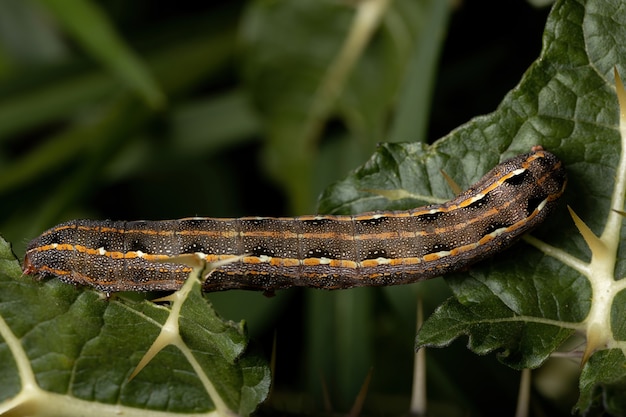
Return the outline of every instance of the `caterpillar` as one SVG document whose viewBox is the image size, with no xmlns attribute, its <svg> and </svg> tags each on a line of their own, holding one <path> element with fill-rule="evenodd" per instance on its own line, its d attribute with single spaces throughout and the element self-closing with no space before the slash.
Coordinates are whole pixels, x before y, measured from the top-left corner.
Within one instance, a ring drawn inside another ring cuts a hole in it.
<svg viewBox="0 0 626 417">
<path fill-rule="evenodd" d="M 199 254 L 209 262 L 222 262 L 203 281 L 203 291 L 242 289 L 271 292 L 288 287 L 301 286 L 328 289 L 405 284 L 432 278 L 467 267 L 508 247 L 544 220 L 553 211 L 566 186 L 567 178 L 562 162 L 554 155 L 537 145 L 531 151 L 500 163 L 469 189 L 448 202 L 401 211 L 382 211 L 351 215 L 311 215 L 289 218 L 251 217 L 224 219 L 198 217 L 160 221 L 71 220 L 47 230 L 28 245 L 23 266 L 24 273 L 57 277 L 64 282 L 90 286 L 107 293 L 123 291 L 170 291 L 180 288 L 192 267 L 169 261 L 182 254 Z"/>
</svg>

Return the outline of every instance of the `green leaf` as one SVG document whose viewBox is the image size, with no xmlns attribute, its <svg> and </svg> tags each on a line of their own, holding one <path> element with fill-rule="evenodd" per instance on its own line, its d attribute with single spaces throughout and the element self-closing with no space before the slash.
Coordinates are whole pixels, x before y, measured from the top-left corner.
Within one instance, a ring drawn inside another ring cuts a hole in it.
<svg viewBox="0 0 626 417">
<path fill-rule="evenodd" d="M 340 2 L 324 0 L 278 1 L 258 0 L 250 3 L 242 22 L 243 55 L 242 66 L 248 89 L 262 116 L 266 139 L 263 152 L 264 167 L 286 193 L 289 200 L 288 211 L 293 214 L 313 212 L 315 204 L 314 198 L 325 187 L 365 160 L 379 142 L 389 140 L 388 124 L 400 95 L 408 105 L 405 114 L 394 122 L 397 137 L 407 134 L 416 122 L 424 135 L 434 75 L 442 40 L 437 34 L 445 33 L 445 22 L 450 11 L 449 2 L 401 0 L 388 1 Z M 374 361 L 372 320 L 375 316 L 375 293 L 368 288 L 347 293 L 307 293 L 307 371 L 310 390 L 321 398 L 319 377 L 335 382 L 334 401 L 339 408 L 348 408 L 361 387 L 366 372 Z M 415 120 L 415 113 L 424 116 L 420 123 Z M 420 140 L 416 135 L 402 139 Z"/>
<path fill-rule="evenodd" d="M 69 169 L 66 176 L 62 170 L 53 184 L 46 184 L 46 191 L 52 191 L 50 198 L 45 192 L 40 194 L 35 213 L 29 216 L 26 224 L 18 225 L 5 219 L 3 231 L 20 229 L 21 234 L 32 236 L 65 215 L 69 206 L 73 206 L 78 196 L 86 196 L 94 190 L 94 184 L 101 180 L 103 168 L 119 157 L 134 158 L 131 162 L 118 163 L 118 167 L 125 164 L 132 170 L 138 169 L 137 156 L 141 159 L 153 158 L 156 147 L 153 142 L 143 143 L 149 149 L 141 149 L 139 153 L 126 152 L 131 144 L 141 143 L 139 137 L 160 114 L 132 94 L 115 94 L 103 102 L 99 100 L 85 102 L 85 97 L 77 101 L 68 98 L 64 93 L 68 89 L 72 91 L 69 95 L 84 89 L 101 92 L 101 86 L 111 89 L 111 79 L 89 72 L 78 77 L 64 72 L 60 78 L 55 78 L 53 84 L 62 86 L 58 90 L 54 87 L 43 94 L 27 91 L 0 103 L 0 124 L 21 113 L 19 120 L 31 119 L 30 129 L 50 122 L 51 117 L 57 116 L 55 108 L 63 109 L 64 117 L 77 120 L 59 132 L 48 137 L 46 141 L 31 149 L 23 157 L 8 161 L 0 168 L 0 193 L 8 193 L 16 189 L 30 187 L 35 179 L 48 177 L 62 168 Z M 165 46 L 150 56 L 151 69 L 163 80 L 163 85 L 168 94 L 176 95 L 196 84 L 202 79 L 220 69 L 232 54 L 232 31 L 227 31 L 219 36 L 207 36 L 190 38 L 184 43 Z M 83 107 L 82 112 L 89 115 L 84 119 L 73 115 L 78 107 Z M 189 141 L 184 137 L 182 147 L 189 147 Z M 247 123 L 249 131 L 255 121 Z M 25 127 L 13 125 L 16 130 Z M 186 68 L 182 75 L 180 67 Z M 11 111 L 15 106 L 17 113 Z M 222 145 L 227 141 L 220 139 Z"/>
<path fill-rule="evenodd" d="M 215 411 L 220 415 L 249 415 L 268 394 L 270 382 L 269 367 L 249 350 L 244 324 L 221 320 L 201 295 L 200 285 L 197 280 L 190 280 L 188 296 L 181 301 L 180 309 L 169 308 L 146 301 L 132 301 L 120 295 L 108 300 L 97 292 L 79 289 L 55 280 L 40 282 L 21 275 L 19 264 L 12 255 L 8 243 L 0 241 L 0 337 L 1 378 L 0 391 L 0 414 L 25 409 L 51 408 L 54 415 L 75 415 L 87 409 L 94 415 L 141 415 L 141 410 L 157 410 L 190 415 Z M 179 343 L 164 348 L 131 380 L 130 375 L 155 339 L 168 318 L 177 323 Z"/>
<path fill-rule="evenodd" d="M 76 41 L 83 45 L 85 50 L 109 68 L 128 84 L 131 88 L 140 94 L 150 106 L 158 109 L 164 105 L 165 97 L 145 65 L 132 51 L 118 35 L 108 19 L 95 3 L 88 0 L 46 0 L 40 2 L 41 5 L 47 7 L 58 21 Z"/>
<path fill-rule="evenodd" d="M 398 82 L 407 72 L 408 56 L 414 49 L 435 2 L 393 1 L 359 2 L 351 4 L 328 1 L 308 0 L 295 2 L 259 0 L 251 3 L 242 25 L 244 52 L 243 70 L 254 100 L 264 115 L 268 140 L 265 151 L 264 158 L 268 171 L 286 189 L 291 200 L 291 210 L 296 213 L 311 211 L 313 205 L 306 187 L 318 187 L 311 156 L 324 148 L 319 142 L 326 125 L 332 120 L 338 120 L 347 128 L 355 145 L 347 152 L 340 153 L 344 158 L 348 154 L 354 163 L 361 162 L 385 133 L 388 113 L 396 99 L 400 86 Z M 434 66 L 436 53 L 431 53 L 425 66 Z M 425 36 L 438 45 L 440 37 Z M 424 96 L 429 97 L 429 91 L 424 91 Z"/>
<path fill-rule="evenodd" d="M 540 144 L 564 160 L 569 176 L 569 184 L 564 199 L 601 239 L 606 250 L 591 257 L 564 206 L 525 243 L 521 243 L 470 270 L 445 277 L 455 296 L 439 307 L 424 324 L 417 337 L 417 347 L 446 346 L 463 334 L 469 337 L 468 347 L 479 355 L 497 351 L 501 361 L 516 369 L 540 367 L 575 331 L 587 335 L 587 346 L 580 346 L 566 355 L 580 358 L 597 351 L 585 365 L 578 408 L 583 412 L 591 407 L 592 394 L 601 391 L 605 401 L 617 415 L 626 412 L 622 402 L 616 396 L 626 375 L 624 364 L 623 280 L 626 263 L 619 245 L 622 219 L 611 208 L 623 211 L 626 174 L 626 127 L 621 134 L 613 68 L 626 75 L 626 21 L 619 1 L 560 1 L 554 7 L 547 22 L 541 54 L 524 75 L 519 84 L 505 97 L 495 112 L 473 119 L 429 147 L 416 144 L 390 144 L 381 146 L 370 160 L 345 180 L 326 190 L 320 201 L 321 211 L 329 213 L 352 213 L 382 209 L 405 209 L 450 198 L 452 194 L 439 170 L 444 171 L 465 188 L 502 160 Z M 385 197 L 389 195 L 399 197 L 391 201 Z M 612 363 L 605 368 L 604 358 Z M 602 369 L 611 370 L 610 378 Z"/>
<path fill-rule="evenodd" d="M 626 387 L 626 377 L 624 371 L 624 363 L 626 363 L 626 357 L 622 349 L 612 349 L 608 350 L 604 350 L 592 356 L 582 372 L 580 379 L 581 394 L 578 402 L 576 406 L 577 411 L 587 411 L 592 407 L 603 409 L 611 415 L 623 415 L 626 408 L 626 402 L 623 394 Z"/>
</svg>

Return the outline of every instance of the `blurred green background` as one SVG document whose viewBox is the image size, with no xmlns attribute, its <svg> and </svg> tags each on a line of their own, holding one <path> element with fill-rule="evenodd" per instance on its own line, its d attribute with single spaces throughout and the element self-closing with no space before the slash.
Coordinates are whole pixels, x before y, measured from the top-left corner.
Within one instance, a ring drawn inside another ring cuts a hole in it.
<svg viewBox="0 0 626 417">
<path fill-rule="evenodd" d="M 323 189 L 366 161 L 380 141 L 432 141 L 473 117 L 493 110 L 540 52 L 543 27 L 549 10 L 521 0 L 498 1 L 382 0 L 275 0 L 212 2 L 202 1 L 158 2 L 143 0 L 0 0 L 0 232 L 20 258 L 28 241 L 56 223 L 73 218 L 116 219 L 166 219 L 190 216 L 233 217 L 247 215 L 285 216 L 316 212 L 316 198 Z M 311 290 L 286 290 L 271 298 L 239 291 L 209 295 L 219 313 L 232 320 L 247 320 L 249 331 L 269 357 L 275 335 L 277 342 L 277 365 L 273 397 L 266 407 L 300 414 L 324 409 L 323 386 L 328 390 L 334 410 L 348 410 L 369 370 L 374 369 L 367 402 L 370 411 L 386 414 L 407 409 L 411 392 L 415 307 L 418 293 L 424 294 L 426 314 L 448 295 L 442 280 L 405 288 L 362 289 L 330 293 Z M 442 404 L 453 399 L 458 411 L 483 409 L 495 397 L 514 407 L 517 385 L 517 374 L 488 359 L 469 355 L 460 342 L 455 349 L 429 353 L 429 396 Z M 445 369 L 465 367 L 468 360 L 488 385 L 476 386 L 472 371 L 463 379 L 450 380 Z M 480 397 L 486 386 L 495 391 L 491 399 Z"/>
</svg>

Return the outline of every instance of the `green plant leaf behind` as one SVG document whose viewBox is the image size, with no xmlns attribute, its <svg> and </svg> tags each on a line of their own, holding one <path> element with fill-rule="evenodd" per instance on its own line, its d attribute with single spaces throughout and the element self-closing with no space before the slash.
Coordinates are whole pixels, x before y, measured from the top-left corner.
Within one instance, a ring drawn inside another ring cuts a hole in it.
<svg viewBox="0 0 626 417">
<path fill-rule="evenodd" d="M 560 157 L 568 170 L 569 186 L 563 198 L 599 236 L 612 215 L 611 201 L 619 201 L 621 174 L 619 116 L 613 72 L 615 66 L 621 74 L 626 74 L 626 29 L 620 1 L 560 1 L 555 4 L 546 25 L 541 54 L 493 113 L 475 118 L 430 146 L 415 144 L 383 144 L 368 162 L 345 179 L 326 190 L 320 201 L 321 212 L 343 214 L 383 209 L 405 209 L 449 199 L 453 195 L 440 172 L 444 171 L 465 189 L 499 162 L 516 154 L 528 152 L 532 146 L 540 145 Z M 419 331 L 416 347 L 446 346 L 460 336 L 469 336 L 468 348 L 479 354 L 497 352 L 500 360 L 515 369 L 535 368 L 541 365 L 576 331 L 589 335 L 588 316 L 600 307 L 611 337 L 584 367 L 579 409 L 585 412 L 591 405 L 592 393 L 600 390 L 606 402 L 611 402 L 623 413 L 622 403 L 614 397 L 626 375 L 622 353 L 621 364 L 608 379 L 597 367 L 603 367 L 604 348 L 616 346 L 624 350 L 621 320 L 612 319 L 616 308 L 621 311 L 620 280 L 626 269 L 623 251 L 616 251 L 615 276 L 607 283 L 611 297 L 595 292 L 597 278 L 588 272 L 589 251 L 563 205 L 552 218 L 533 233 L 540 243 L 520 243 L 491 260 L 445 278 L 455 296 L 436 310 Z M 583 346 L 567 354 L 581 360 Z"/>
<path fill-rule="evenodd" d="M 407 70 L 408 60 L 428 18 L 432 2 L 396 1 L 357 2 L 352 4 L 330 1 L 307 0 L 297 2 L 259 0 L 251 3 L 242 23 L 243 73 L 254 101 L 262 113 L 268 140 L 264 152 L 264 161 L 269 173 L 286 189 L 293 213 L 307 213 L 315 206 L 307 189 L 321 189 L 312 156 L 319 153 L 324 154 L 326 147 L 341 156 L 333 166 L 340 168 L 361 163 L 385 134 L 389 113 L 399 93 L 399 88 Z M 330 144 L 319 143 L 328 128 L 330 133 Z M 426 36 L 438 45 L 441 38 Z M 336 142 L 344 141 L 352 144 L 339 147 Z M 435 52 L 429 64 L 437 62 Z M 333 177 L 325 174 L 321 179 Z"/>
<path fill-rule="evenodd" d="M 378 142 L 389 140 L 390 119 L 394 119 L 394 136 L 413 141 L 423 140 L 434 77 L 450 7 L 450 2 L 401 0 L 345 3 L 325 0 L 281 1 L 257 0 L 249 4 L 241 26 L 243 52 L 242 71 L 250 94 L 261 115 L 266 139 L 263 151 L 264 167 L 287 194 L 290 214 L 302 214 L 314 211 L 315 198 L 323 188 L 366 160 Z M 306 369 L 309 391 L 321 403 L 323 383 L 332 385 L 330 400 L 338 409 L 348 409 L 361 388 L 367 371 L 375 362 L 373 345 L 375 341 L 372 322 L 376 316 L 376 292 L 369 289 L 359 289 L 344 293 L 306 293 Z M 404 117 L 394 118 L 398 99 L 407 104 Z"/>
<path fill-rule="evenodd" d="M 130 86 L 134 90 L 141 95 L 152 108 L 159 108 L 163 106 L 165 101 L 165 95 L 160 89 L 144 63 L 136 56 L 117 33 L 101 9 L 94 3 L 88 0 L 48 0 L 40 2 L 42 6 L 47 7 L 67 32 L 93 56 L 109 68 Z"/>
<path fill-rule="evenodd" d="M 191 415 L 215 411 L 247 416 L 268 396 L 270 381 L 269 368 L 258 356 L 249 352 L 247 336 L 243 324 L 221 320 L 201 295 L 199 284 L 195 285 L 183 306 L 178 320 L 183 346 L 167 346 L 133 378 L 129 377 L 158 334 L 171 310 L 148 301 L 132 301 L 120 295 L 108 300 L 95 291 L 84 290 L 53 280 L 42 282 L 21 275 L 19 264 L 5 241 L 0 241 L 0 368 L 0 413 L 22 410 L 40 410 L 47 406 L 58 415 L 77 415 L 80 411 L 89 410 L 91 415 L 141 415 L 141 410 L 154 410 Z M 215 393 L 208 393 L 206 380 L 215 388 Z M 191 366 L 190 357 L 201 366 L 197 369 Z M 223 406 L 216 410 L 216 403 Z"/>
<path fill-rule="evenodd" d="M 190 130 L 191 119 L 181 120 L 180 114 L 189 114 L 191 100 L 186 107 L 172 107 L 172 123 L 178 136 L 172 139 L 166 150 L 157 145 L 159 138 L 145 132 L 163 116 L 148 106 L 134 94 L 117 91 L 113 86 L 112 77 L 105 77 L 100 70 L 84 70 L 77 76 L 63 66 L 63 71 L 52 83 L 54 92 L 42 93 L 35 89 L 31 94 L 30 87 L 16 96 L 0 100 L 0 124 L 16 115 L 11 109 L 16 108 L 20 120 L 32 119 L 30 129 L 41 128 L 40 123 L 50 123 L 57 107 L 69 112 L 62 117 L 73 121 L 50 135 L 22 156 L 14 159 L 5 154 L 6 162 L 0 165 L 0 194 L 4 199 L 16 201 L 20 198 L 10 193 L 28 189 L 31 196 L 37 194 L 37 205 L 11 212 L 11 207 L 6 206 L 2 229 L 6 237 L 11 236 L 20 252 L 19 236 L 33 236 L 68 215 L 68 211 L 80 206 L 76 201 L 98 193 L 103 184 L 114 180 L 121 181 L 141 172 L 163 153 L 169 155 L 181 153 L 196 155 L 200 140 L 193 139 L 179 127 L 184 122 Z M 185 38 L 185 42 L 164 46 L 149 55 L 147 61 L 169 95 L 180 95 L 220 70 L 233 53 L 233 30 L 226 30 L 214 36 L 210 35 Z M 245 130 L 237 132 L 231 129 L 230 134 L 244 134 L 254 128 L 255 121 L 248 111 L 241 117 L 251 121 L 238 125 Z M 67 94 L 72 97 L 87 89 L 91 98 L 68 102 Z M 102 87 L 113 91 L 106 100 L 92 98 Z M 41 192 L 35 192 L 43 180 L 56 173 L 55 181 L 44 185 Z M 240 99 L 228 104 L 229 111 L 244 107 Z M 218 143 L 213 141 L 216 148 L 227 147 L 227 140 L 218 139 Z M 211 138 L 204 135 L 204 144 L 210 143 Z M 73 115 L 81 107 L 82 116 Z M 24 222 L 19 219 L 23 216 L 29 218 Z M 203 114 L 205 122 L 210 115 Z M 18 130 L 26 126 L 13 126 Z"/>
</svg>

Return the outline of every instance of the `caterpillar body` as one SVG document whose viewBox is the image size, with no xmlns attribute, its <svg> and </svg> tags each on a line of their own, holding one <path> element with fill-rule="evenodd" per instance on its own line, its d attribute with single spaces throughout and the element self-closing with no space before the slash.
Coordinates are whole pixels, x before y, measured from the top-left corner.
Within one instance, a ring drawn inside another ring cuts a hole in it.
<svg viewBox="0 0 626 417">
<path fill-rule="evenodd" d="M 290 218 L 249 217 L 228 219 L 202 218 L 156 221 L 73 220 L 51 228 L 28 244 L 23 268 L 25 273 L 57 277 L 65 282 L 91 286 L 105 292 L 171 290 L 180 288 L 192 268 L 168 260 L 183 254 L 199 253 L 209 262 L 227 261 L 209 274 L 203 283 L 203 291 L 238 289 L 269 291 L 296 286 L 333 289 L 404 284 L 431 278 L 463 268 L 505 249 L 543 221 L 554 209 L 565 188 L 567 180 L 564 167 L 557 157 L 537 146 L 529 153 L 517 156 L 499 164 L 469 189 L 446 203 L 415 208 L 410 210 L 372 212 L 355 215 L 313 215 Z"/>
</svg>

